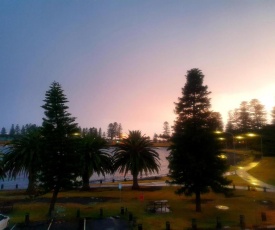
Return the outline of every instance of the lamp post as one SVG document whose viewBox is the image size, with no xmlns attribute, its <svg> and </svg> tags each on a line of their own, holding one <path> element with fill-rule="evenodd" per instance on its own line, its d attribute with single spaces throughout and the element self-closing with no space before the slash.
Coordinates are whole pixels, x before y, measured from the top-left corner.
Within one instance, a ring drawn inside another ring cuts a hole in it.
<svg viewBox="0 0 275 230">
<path fill-rule="evenodd" d="M 236 165 L 235 152 L 235 146 L 234 135 L 232 133 L 228 132 L 221 131 L 217 131 L 214 133 L 221 134 L 223 133 L 228 134 L 232 136 L 232 140 L 233 152 L 233 159 L 234 165 Z"/>
<path fill-rule="evenodd" d="M 220 137 L 219 140 L 222 140 L 220 141 L 225 142 L 225 148 L 227 149 L 228 148 L 227 143 L 227 142 L 226 138 Z"/>
<path fill-rule="evenodd" d="M 247 136 L 252 137 L 258 137 L 256 136 L 260 137 L 260 142 L 261 156 L 261 160 L 263 157 L 263 151 L 262 136 L 260 134 L 248 133 Z"/>
<path fill-rule="evenodd" d="M 236 156 L 235 153 L 236 155 L 235 150 L 235 144 L 234 135 L 233 134 L 229 132 L 224 132 L 232 136 L 233 151 L 233 161 L 235 166 L 236 164 Z"/>
</svg>

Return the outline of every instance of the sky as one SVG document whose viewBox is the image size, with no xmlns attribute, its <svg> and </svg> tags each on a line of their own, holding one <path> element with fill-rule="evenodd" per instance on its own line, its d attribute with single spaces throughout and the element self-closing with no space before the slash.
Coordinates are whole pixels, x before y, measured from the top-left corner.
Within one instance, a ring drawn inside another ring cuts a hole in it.
<svg viewBox="0 0 275 230">
<path fill-rule="evenodd" d="M 38 0 L 0 0 L 0 83 L 1 97 L 0 128 L 5 127 L 8 131 L 12 124 L 24 125 L 29 123 L 41 125 L 44 112 L 41 107 L 44 103 L 45 94 L 53 81 L 59 82 L 68 100 L 69 111 L 80 126 L 101 128 L 106 132 L 109 123 L 116 122 L 121 123 L 124 133 L 134 130 L 139 130 L 144 134 L 152 137 L 154 133 L 161 134 L 163 130 L 163 123 L 167 120 L 172 127 L 176 116 L 174 112 L 175 104 L 181 95 L 181 88 L 185 86 L 187 70 L 198 68 L 205 74 L 204 82 L 210 92 L 212 110 L 220 112 L 226 125 L 228 111 L 238 108 L 242 101 L 249 101 L 255 98 L 264 104 L 269 118 L 271 110 L 275 103 L 275 1 L 271 0 L 170 0 Z"/>
</svg>

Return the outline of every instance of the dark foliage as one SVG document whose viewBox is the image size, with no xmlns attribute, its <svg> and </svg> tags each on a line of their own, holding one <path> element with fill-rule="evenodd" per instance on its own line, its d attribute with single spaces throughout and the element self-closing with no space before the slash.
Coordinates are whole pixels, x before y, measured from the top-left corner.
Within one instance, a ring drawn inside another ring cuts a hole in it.
<svg viewBox="0 0 275 230">
<path fill-rule="evenodd" d="M 210 100 L 207 96 L 211 93 L 207 91 L 207 86 L 202 85 L 204 76 L 199 69 L 192 69 L 187 72 L 187 81 L 182 91 L 182 96 L 176 104 L 175 110 L 177 117 L 174 128 L 175 131 L 171 139 L 172 143 L 170 148 L 171 152 L 168 158 L 169 162 L 170 177 L 172 178 L 172 183 L 180 184 L 181 188 L 176 191 L 180 194 L 191 195 L 196 194 L 196 211 L 201 211 L 201 201 L 200 194 L 207 192 L 211 189 L 215 192 L 227 192 L 226 187 L 230 182 L 222 176 L 227 168 L 226 162 L 220 157 L 220 145 L 214 133 L 219 123 L 217 115 L 210 111 Z"/>
<path fill-rule="evenodd" d="M 143 174 L 147 175 L 155 171 L 158 172 L 160 166 L 159 161 L 159 156 L 157 152 L 152 148 L 152 144 L 150 140 L 146 137 L 141 135 L 141 131 L 130 131 L 128 137 L 123 139 L 120 143 L 115 146 L 114 155 L 114 169 L 119 171 L 120 173 L 124 173 L 125 175 L 130 171 L 133 177 L 133 184 L 132 189 L 139 189 L 138 180 L 138 174 Z"/>
<path fill-rule="evenodd" d="M 42 156 L 43 163 L 41 169 L 40 181 L 45 189 L 49 191 L 53 191 L 52 201 L 49 210 L 49 216 L 53 210 L 58 193 L 63 188 L 71 188 L 77 176 L 79 157 L 76 150 L 76 137 L 74 134 L 78 131 L 77 124 L 73 122 L 76 120 L 67 112 L 68 106 L 66 106 L 67 100 L 59 83 L 53 82 L 50 87 L 50 88 L 46 93 L 43 107 L 45 116 L 43 119 L 42 129 L 42 133 L 44 140 L 44 152 Z"/>
<path fill-rule="evenodd" d="M 261 153 L 265 156 L 274 156 L 275 154 L 275 124 L 271 124 L 273 125 L 268 125 L 264 126 L 262 130 L 261 131 L 262 134 L 260 138 L 261 138 L 262 143 L 262 148 L 263 153 Z M 259 144 L 259 141 L 258 142 Z"/>
<path fill-rule="evenodd" d="M 89 181 L 90 177 L 95 173 L 104 175 L 107 173 L 113 173 L 112 166 L 112 159 L 107 150 L 108 146 L 107 145 L 107 141 L 99 135 L 93 133 L 89 133 L 79 139 L 78 151 L 80 156 L 80 176 L 81 174 L 83 184 L 82 189 L 85 190 L 90 190 Z"/>
<path fill-rule="evenodd" d="M 42 143 L 41 128 L 34 125 L 31 125 L 26 131 L 24 135 L 19 135 L 10 142 L 7 148 L 7 152 L 4 157 L 3 164 L 3 168 L 8 178 L 16 178 L 18 174 L 23 173 L 28 176 L 29 183 L 28 184 L 27 193 L 31 194 L 35 193 L 36 187 L 36 182 L 38 174 L 41 164 L 41 155 L 43 148 Z"/>
</svg>

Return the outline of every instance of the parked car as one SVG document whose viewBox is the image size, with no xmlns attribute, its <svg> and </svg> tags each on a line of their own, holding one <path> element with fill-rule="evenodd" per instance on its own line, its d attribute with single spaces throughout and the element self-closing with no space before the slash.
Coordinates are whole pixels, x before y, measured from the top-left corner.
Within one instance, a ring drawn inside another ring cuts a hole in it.
<svg viewBox="0 0 275 230">
<path fill-rule="evenodd" d="M 7 216 L 0 214 L 0 230 L 3 230 L 7 228 L 9 223 L 10 218 Z"/>
</svg>

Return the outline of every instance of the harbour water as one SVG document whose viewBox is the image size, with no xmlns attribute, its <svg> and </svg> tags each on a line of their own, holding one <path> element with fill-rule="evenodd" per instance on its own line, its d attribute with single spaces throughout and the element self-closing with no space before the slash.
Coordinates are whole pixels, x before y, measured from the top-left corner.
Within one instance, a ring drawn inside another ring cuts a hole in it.
<svg viewBox="0 0 275 230">
<path fill-rule="evenodd" d="M 140 175 L 139 178 L 152 177 L 158 177 L 167 175 L 168 171 L 168 162 L 166 158 L 169 154 L 169 152 L 167 148 L 161 147 L 156 149 L 156 150 L 159 154 L 160 160 L 160 169 L 158 173 L 151 174 L 147 175 Z M 19 188 L 17 189 L 26 189 L 28 184 L 28 180 L 27 175 L 20 174 L 15 180 L 11 180 L 5 179 L 4 181 L 0 181 L 1 187 L 1 189 L 7 190 Z M 114 180 L 116 181 L 131 180 L 132 180 L 132 177 L 130 173 L 129 173 L 125 175 L 117 172 L 114 174 L 108 174 L 104 176 L 95 174 L 90 178 L 90 183 L 100 183 L 100 181 L 105 182 L 110 182 Z"/>
</svg>

